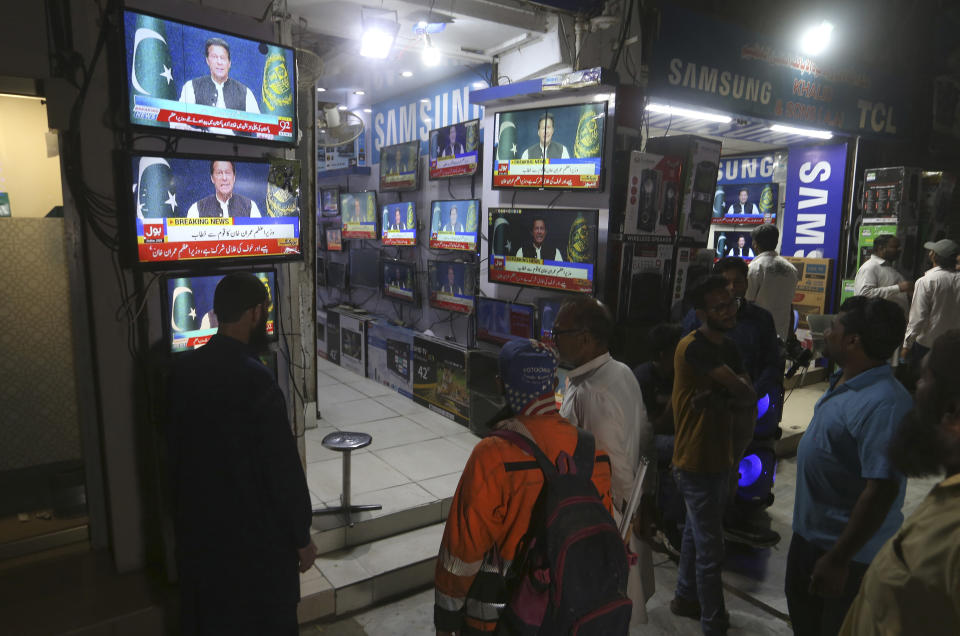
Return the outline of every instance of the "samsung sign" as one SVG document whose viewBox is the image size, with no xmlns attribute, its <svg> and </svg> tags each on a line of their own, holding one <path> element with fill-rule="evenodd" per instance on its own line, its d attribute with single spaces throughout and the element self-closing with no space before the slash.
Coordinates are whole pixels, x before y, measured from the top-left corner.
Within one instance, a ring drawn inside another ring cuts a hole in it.
<svg viewBox="0 0 960 636">
<path fill-rule="evenodd" d="M 427 141 L 430 130 L 473 119 L 483 118 L 483 106 L 470 104 L 469 96 L 475 82 L 479 82 L 484 74 L 489 75 L 489 66 L 484 66 L 395 98 L 374 105 L 372 119 L 373 140 L 371 156 L 371 163 L 379 163 L 379 152 L 382 147 L 417 139 L 421 140 L 421 154 L 428 154 Z"/>
<path fill-rule="evenodd" d="M 793 147 L 789 148 L 781 253 L 786 256 L 838 258 L 843 212 L 843 198 L 847 148 L 845 144 L 807 147 Z"/>
<path fill-rule="evenodd" d="M 774 181 L 775 170 L 784 159 L 786 155 L 782 153 L 768 153 L 770 154 L 721 158 L 718 170 L 718 185 L 734 185 L 756 183 L 766 183 Z"/>
</svg>

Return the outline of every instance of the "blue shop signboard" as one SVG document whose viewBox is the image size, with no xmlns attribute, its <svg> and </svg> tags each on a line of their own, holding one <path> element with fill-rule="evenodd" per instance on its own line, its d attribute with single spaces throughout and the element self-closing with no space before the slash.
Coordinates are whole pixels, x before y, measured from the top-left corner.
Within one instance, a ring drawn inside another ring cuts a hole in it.
<svg viewBox="0 0 960 636">
<path fill-rule="evenodd" d="M 911 121 L 908 79 L 869 69 L 837 68 L 778 46 L 741 27 L 668 5 L 663 6 L 659 34 L 653 45 L 649 94 L 654 98 L 676 101 L 803 127 L 824 128 L 846 133 L 885 138 L 904 136 Z"/>
<path fill-rule="evenodd" d="M 781 250 L 783 256 L 838 258 L 843 214 L 843 199 L 847 148 L 846 144 L 827 145 L 789 148 Z"/>
<path fill-rule="evenodd" d="M 470 91 L 478 89 L 473 85 L 490 74 L 490 68 L 487 64 L 456 76 L 374 105 L 372 117 L 373 143 L 370 152 L 371 164 L 379 164 L 379 154 L 382 147 L 416 139 L 421 140 L 421 154 L 428 154 L 428 138 L 430 130 L 469 120 L 483 117 L 483 107 L 470 103 Z"/>
<path fill-rule="evenodd" d="M 721 158 L 718 169 L 718 185 L 734 185 L 758 183 L 769 183 L 774 181 L 775 171 L 786 158 L 786 153 L 780 152 L 771 152 L 766 154 L 725 157 Z"/>
</svg>

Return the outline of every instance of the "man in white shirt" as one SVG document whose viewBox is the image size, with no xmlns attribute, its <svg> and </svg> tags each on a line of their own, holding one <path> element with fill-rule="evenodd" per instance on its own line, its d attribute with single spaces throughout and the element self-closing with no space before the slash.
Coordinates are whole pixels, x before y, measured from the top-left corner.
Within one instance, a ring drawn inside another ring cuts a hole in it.
<svg viewBox="0 0 960 636">
<path fill-rule="evenodd" d="M 538 121 L 538 131 L 539 143 L 529 147 L 521 154 L 521 159 L 552 159 L 559 158 L 566 159 L 570 156 L 567 148 L 562 144 L 552 141 L 552 137 L 554 133 L 554 120 L 553 115 L 549 113 L 545 113 Z"/>
<path fill-rule="evenodd" d="M 755 203 L 748 203 L 749 192 L 745 187 L 738 192 L 739 202 L 733 204 L 728 208 L 727 213 L 728 215 L 739 214 L 747 214 L 760 215 L 760 211 Z"/>
<path fill-rule="evenodd" d="M 260 114 L 258 102 L 250 89 L 242 83 L 228 77 L 231 64 L 229 44 L 221 38 L 210 38 L 205 43 L 205 59 L 210 71 L 209 75 L 192 79 L 183 85 L 179 99 L 180 102 L 188 104 L 198 104 L 220 108 Z M 221 134 L 234 134 L 231 129 L 209 128 L 208 130 Z"/>
<path fill-rule="evenodd" d="M 752 231 L 752 242 L 756 249 L 757 257 L 749 264 L 748 277 L 748 286 L 745 298 L 770 312 L 773 316 L 778 336 L 784 343 L 788 339 L 792 325 L 792 304 L 798 280 L 798 273 L 794 265 L 778 254 L 775 250 L 779 240 L 779 230 L 773 224 L 763 224 Z"/>
<path fill-rule="evenodd" d="M 855 279 L 855 295 L 884 298 L 895 302 L 903 310 L 905 317 L 908 313 L 910 304 L 908 294 L 913 288 L 913 283 L 906 280 L 902 274 L 895 268 L 894 263 L 900 256 L 900 241 L 896 236 L 889 234 L 883 234 L 875 238 L 873 246 L 873 253 L 867 261 L 860 267 Z"/>
<path fill-rule="evenodd" d="M 625 514 L 633 515 L 636 511 L 623 510 L 630 497 L 641 456 L 655 462 L 653 427 L 647 416 L 640 387 L 631 369 L 610 356 L 608 348 L 614 325 L 610 311 L 599 301 L 588 296 L 563 304 L 554 323 L 553 337 L 562 361 L 576 367 L 567 374 L 567 385 L 560 414 L 573 424 L 585 429 L 595 436 L 599 448 L 609 449 L 612 474 L 612 496 L 617 520 Z M 630 549 L 640 556 L 637 566 L 631 568 L 627 594 L 634 602 L 632 623 L 646 622 L 645 603 L 655 591 L 651 551 L 648 544 L 631 533 Z M 646 474 L 644 492 L 650 495 L 644 505 L 652 507 L 655 490 L 655 467 L 651 467 Z"/>
<path fill-rule="evenodd" d="M 901 356 L 914 372 L 919 372 L 920 362 L 938 336 L 947 331 L 960 325 L 960 276 L 956 269 L 956 261 L 960 248 L 957 243 L 949 239 L 942 239 L 935 242 L 927 242 L 923 246 L 930 251 L 929 256 L 934 266 L 916 281 L 913 302 L 911 307 Z"/>
<path fill-rule="evenodd" d="M 242 195 L 233 193 L 236 177 L 233 161 L 212 161 L 210 178 L 215 188 L 215 193 L 192 204 L 188 210 L 187 218 L 235 218 L 242 217 L 261 218 L 261 213 L 255 201 Z"/>
</svg>

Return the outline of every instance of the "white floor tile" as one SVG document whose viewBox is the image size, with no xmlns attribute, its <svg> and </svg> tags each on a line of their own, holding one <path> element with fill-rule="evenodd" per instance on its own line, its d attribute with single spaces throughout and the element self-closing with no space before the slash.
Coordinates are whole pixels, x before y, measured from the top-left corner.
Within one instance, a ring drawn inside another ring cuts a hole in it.
<svg viewBox="0 0 960 636">
<path fill-rule="evenodd" d="M 394 468 L 372 453 L 353 453 L 351 460 L 351 496 L 404 484 L 410 481 L 408 477 Z M 338 458 L 307 464 L 307 478 L 309 489 L 326 502 L 338 500 L 342 492 L 342 460 Z"/>
<path fill-rule="evenodd" d="M 446 499 L 454 496 L 462 471 L 423 480 L 418 482 L 419 486 L 426 490 L 439 499 Z"/>
<path fill-rule="evenodd" d="M 318 370 L 317 375 L 317 387 L 324 387 L 332 385 L 342 383 L 338 379 L 322 371 Z"/>
<path fill-rule="evenodd" d="M 376 397 L 376 401 L 380 403 L 401 415 L 406 415 L 416 413 L 429 412 L 421 406 L 417 404 L 411 399 L 401 394 L 392 391 L 390 394 Z"/>
<path fill-rule="evenodd" d="M 331 425 L 344 430 L 353 424 L 396 417 L 398 414 L 371 398 L 366 398 L 355 401 L 339 403 L 324 407 L 321 411 L 321 417 L 320 425 Z"/>
<path fill-rule="evenodd" d="M 439 437 L 436 433 L 404 417 L 393 417 L 391 418 L 351 425 L 351 431 L 369 433 L 374 439 L 368 449 L 374 451 L 419 442 Z"/>
<path fill-rule="evenodd" d="M 318 556 L 316 564 L 325 579 L 338 589 L 370 578 L 371 574 L 357 558 L 358 554 L 366 550 L 365 546 L 354 548 L 349 548 Z"/>
<path fill-rule="evenodd" d="M 444 437 L 449 441 L 471 452 L 481 438 L 480 438 L 471 432 L 467 431 L 454 435 Z"/>
<path fill-rule="evenodd" d="M 371 452 L 381 457 L 388 464 L 415 481 L 424 480 L 462 470 L 470 453 L 466 450 L 444 439 L 435 439 L 422 442 Z"/>
<path fill-rule="evenodd" d="M 386 572 L 405 566 L 417 561 L 431 558 L 437 555 L 442 537 L 444 524 L 434 524 L 430 526 L 368 544 L 367 549 L 357 554 L 357 561 L 368 571 L 374 574 Z"/>
<path fill-rule="evenodd" d="M 334 384 L 324 387 L 322 387 L 318 390 L 317 401 L 319 412 L 323 415 L 325 408 L 336 404 L 364 399 L 365 395 L 345 384 Z"/>
<path fill-rule="evenodd" d="M 421 411 L 412 413 L 406 416 L 414 421 L 426 427 L 442 436 L 458 435 L 470 429 L 452 420 L 421 407 Z"/>
<path fill-rule="evenodd" d="M 386 396 L 395 393 L 391 388 L 383 384 L 367 378 L 363 378 L 349 383 L 352 388 L 370 397 Z"/>
</svg>

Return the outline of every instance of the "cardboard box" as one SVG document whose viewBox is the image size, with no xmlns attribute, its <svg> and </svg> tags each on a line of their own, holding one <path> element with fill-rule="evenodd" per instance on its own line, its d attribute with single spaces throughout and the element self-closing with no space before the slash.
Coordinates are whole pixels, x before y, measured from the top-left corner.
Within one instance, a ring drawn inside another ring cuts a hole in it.
<svg viewBox="0 0 960 636">
<path fill-rule="evenodd" d="M 721 148 L 721 142 L 691 135 L 672 136 L 648 139 L 647 150 L 652 153 L 682 158 L 682 192 L 680 220 L 678 234 L 682 243 L 697 246 L 706 246 L 713 213 L 713 207 Z"/>
<path fill-rule="evenodd" d="M 808 314 L 826 314 L 830 305 L 830 290 L 831 272 L 833 259 L 821 258 L 791 257 L 784 257 L 797 267 L 799 277 L 793 303 L 794 307 L 799 313 L 801 327 L 807 329 L 808 325 L 806 318 Z"/>
<path fill-rule="evenodd" d="M 650 242 L 672 242 L 676 236 L 679 228 L 679 212 L 682 186 L 681 181 L 682 160 L 677 157 L 658 155 L 633 151 L 631 156 L 627 187 L 626 208 L 623 233 Z"/>
<path fill-rule="evenodd" d="M 378 319 L 369 325 L 367 332 L 367 361 L 368 377 L 373 380 L 386 386 L 409 398 L 413 399 L 413 347 L 414 331 L 408 328 L 392 325 L 384 319 Z"/>
</svg>

